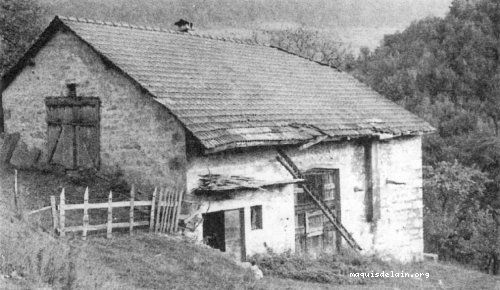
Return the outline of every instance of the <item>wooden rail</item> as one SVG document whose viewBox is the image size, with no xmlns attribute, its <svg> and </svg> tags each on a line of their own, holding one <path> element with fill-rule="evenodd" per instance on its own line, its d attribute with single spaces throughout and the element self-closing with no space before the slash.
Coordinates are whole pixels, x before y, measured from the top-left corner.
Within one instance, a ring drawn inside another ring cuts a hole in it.
<svg viewBox="0 0 500 290">
<path fill-rule="evenodd" d="M 61 237 L 65 237 L 67 232 L 82 232 L 82 239 L 86 240 L 88 232 L 95 231 L 106 230 L 106 237 L 111 239 L 113 228 L 129 228 L 130 235 L 133 235 L 134 227 L 149 226 L 149 231 L 157 233 L 172 233 L 177 231 L 183 195 L 183 190 L 167 189 L 168 188 L 159 189 L 155 188 L 151 200 L 143 200 L 139 201 L 135 200 L 135 186 L 132 186 L 129 201 L 119 201 L 113 202 L 113 192 L 109 193 L 107 202 L 93 203 L 89 203 L 89 191 L 88 186 L 85 191 L 83 204 L 66 204 L 65 188 L 63 188 L 59 196 L 59 204 L 57 205 L 55 196 L 50 197 L 54 231 L 58 233 Z M 90 225 L 89 209 L 107 209 L 107 216 L 106 223 Z M 83 210 L 82 225 L 74 226 L 66 226 L 66 212 L 74 210 Z M 113 208 L 125 208 L 129 207 L 128 222 L 113 223 Z M 136 221 L 135 211 L 138 207 L 150 207 L 149 216 L 149 220 Z M 156 198 L 159 191 L 159 199 Z"/>
</svg>

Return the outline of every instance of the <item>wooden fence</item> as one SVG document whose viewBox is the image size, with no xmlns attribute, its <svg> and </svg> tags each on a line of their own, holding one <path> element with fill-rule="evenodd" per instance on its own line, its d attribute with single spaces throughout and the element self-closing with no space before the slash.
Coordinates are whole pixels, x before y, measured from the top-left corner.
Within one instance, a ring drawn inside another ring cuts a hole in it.
<svg viewBox="0 0 500 290">
<path fill-rule="evenodd" d="M 93 231 L 106 230 L 106 237 L 111 239 L 113 228 L 129 228 L 130 235 L 133 235 L 134 227 L 149 226 L 149 231 L 157 233 L 172 233 L 177 231 L 183 196 L 183 190 L 179 190 L 163 188 L 159 189 L 155 188 L 151 200 L 135 200 L 136 189 L 132 186 L 129 200 L 113 202 L 113 192 L 109 193 L 107 202 L 95 203 L 89 203 L 89 190 L 87 186 L 84 195 L 84 202 L 81 204 L 66 204 L 65 189 L 63 188 L 60 194 L 59 203 L 57 206 L 55 195 L 50 197 L 53 225 L 54 230 L 63 238 L 67 232 L 82 232 L 82 239 L 85 240 L 88 232 Z M 107 209 L 107 219 L 106 223 L 100 224 L 89 224 L 89 209 Z M 66 226 L 66 212 L 74 210 L 83 210 L 82 225 L 74 226 Z M 129 222 L 113 223 L 113 208 L 129 208 Z M 138 207 L 149 207 L 149 220 L 135 221 L 134 210 Z"/>
</svg>

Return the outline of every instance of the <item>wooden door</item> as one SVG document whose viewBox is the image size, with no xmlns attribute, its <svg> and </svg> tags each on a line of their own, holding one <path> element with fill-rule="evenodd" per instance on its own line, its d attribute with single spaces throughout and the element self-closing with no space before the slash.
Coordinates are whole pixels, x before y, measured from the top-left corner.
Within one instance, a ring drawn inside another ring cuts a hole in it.
<svg viewBox="0 0 500 290">
<path fill-rule="evenodd" d="M 227 252 L 236 259 L 243 261 L 246 257 L 245 247 L 244 242 L 244 213 L 243 209 L 236 209 L 234 210 L 229 210 L 224 212 L 225 244 L 225 251 Z"/>
<path fill-rule="evenodd" d="M 83 98 L 79 97 L 48 97 L 45 101 L 47 109 L 47 122 L 48 126 L 47 141 L 47 162 L 50 164 L 58 164 L 68 169 L 87 168 L 94 168 L 99 169 L 100 165 L 100 102 L 98 98 L 88 97 Z"/>
</svg>

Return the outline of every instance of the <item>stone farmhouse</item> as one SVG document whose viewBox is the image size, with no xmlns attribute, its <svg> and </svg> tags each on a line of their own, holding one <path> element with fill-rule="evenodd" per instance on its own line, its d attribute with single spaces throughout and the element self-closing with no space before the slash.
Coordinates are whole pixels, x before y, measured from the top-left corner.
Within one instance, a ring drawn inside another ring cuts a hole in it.
<svg viewBox="0 0 500 290">
<path fill-rule="evenodd" d="M 277 252 L 289 250 L 300 252 L 336 251 L 340 245 L 347 246 L 339 232 L 302 187 L 304 183 L 322 204 L 329 208 L 365 253 L 374 253 L 404 261 L 421 259 L 423 251 L 421 137 L 434 130 L 429 124 L 378 94 L 346 73 L 273 47 L 238 40 L 215 38 L 190 31 L 184 32 L 124 24 L 56 16 L 36 42 L 15 66 L 3 77 L 1 91 L 6 133 L 19 132 L 23 141 L 31 148 L 38 148 L 41 152 L 38 162 L 56 164 L 71 169 L 91 167 L 104 173 L 122 172 L 129 181 L 145 186 L 171 186 L 185 189 L 197 205 L 183 208 L 185 233 L 240 258 L 271 249 Z M 294 175 L 276 159 L 280 150 L 303 174 Z"/>
</svg>

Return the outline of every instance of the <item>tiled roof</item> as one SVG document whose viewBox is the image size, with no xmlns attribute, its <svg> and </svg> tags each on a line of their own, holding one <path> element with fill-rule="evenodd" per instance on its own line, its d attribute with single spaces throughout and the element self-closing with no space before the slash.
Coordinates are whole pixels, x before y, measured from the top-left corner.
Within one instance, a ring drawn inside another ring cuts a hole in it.
<svg viewBox="0 0 500 290">
<path fill-rule="evenodd" d="M 210 152 L 229 148 L 262 145 L 303 143 L 317 136 L 326 134 L 333 139 L 340 137 L 354 137 L 383 134 L 404 135 L 433 131 L 432 127 L 421 119 L 381 96 L 348 74 L 338 70 L 268 46 L 244 43 L 240 41 L 216 39 L 188 33 L 180 33 L 154 28 L 73 18 L 57 17 L 54 21 L 64 25 L 153 95 L 155 100 L 167 107 L 201 143 Z"/>
</svg>

